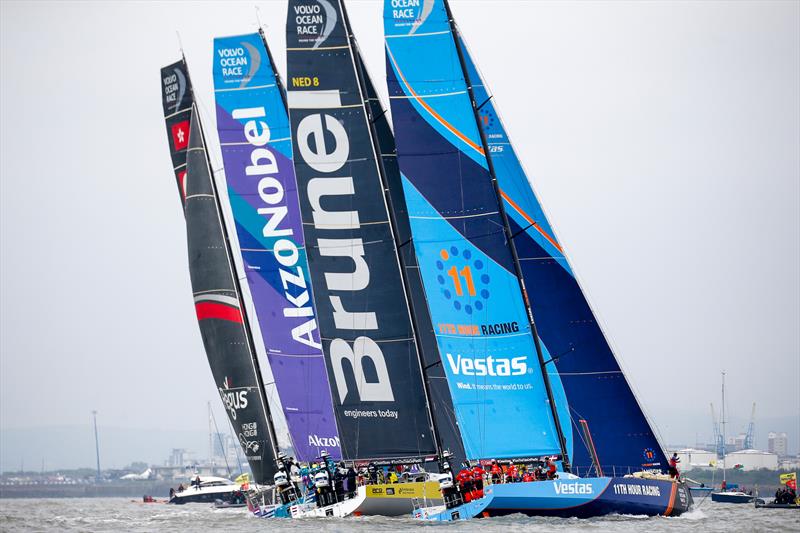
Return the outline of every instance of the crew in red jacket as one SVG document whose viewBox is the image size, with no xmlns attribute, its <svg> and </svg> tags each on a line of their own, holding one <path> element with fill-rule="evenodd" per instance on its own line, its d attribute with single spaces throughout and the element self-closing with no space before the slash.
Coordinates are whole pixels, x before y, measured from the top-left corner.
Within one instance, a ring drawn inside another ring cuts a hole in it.
<svg viewBox="0 0 800 533">
<path fill-rule="evenodd" d="M 457 476 L 457 479 L 464 503 L 472 502 L 473 476 L 468 463 L 464 461 L 462 469 Z"/>
<path fill-rule="evenodd" d="M 501 468 L 494 459 L 490 470 L 492 483 L 500 483 L 502 479 L 502 475 L 503 473 Z"/>
<path fill-rule="evenodd" d="M 484 479 L 485 472 L 479 463 L 472 468 L 473 480 L 473 492 L 472 490 L 473 499 L 478 499 L 483 497 Z"/>
<path fill-rule="evenodd" d="M 550 480 L 555 479 L 557 471 L 557 468 L 554 461 L 553 462 L 551 458 L 547 458 L 546 462 L 547 470 L 547 478 Z"/>
</svg>

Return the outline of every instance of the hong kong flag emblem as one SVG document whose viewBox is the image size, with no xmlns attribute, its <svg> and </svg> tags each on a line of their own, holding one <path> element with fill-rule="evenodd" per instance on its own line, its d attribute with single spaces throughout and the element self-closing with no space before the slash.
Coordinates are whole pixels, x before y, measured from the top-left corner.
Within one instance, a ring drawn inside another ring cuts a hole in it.
<svg viewBox="0 0 800 533">
<path fill-rule="evenodd" d="M 174 124 L 171 128 L 174 150 L 177 151 L 185 149 L 188 145 L 189 139 L 189 120 Z"/>
</svg>

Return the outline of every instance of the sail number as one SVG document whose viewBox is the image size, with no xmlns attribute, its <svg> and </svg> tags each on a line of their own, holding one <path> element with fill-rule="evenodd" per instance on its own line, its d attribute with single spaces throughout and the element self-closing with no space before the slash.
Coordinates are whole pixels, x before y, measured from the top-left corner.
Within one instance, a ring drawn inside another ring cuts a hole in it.
<svg viewBox="0 0 800 533">
<path fill-rule="evenodd" d="M 320 85 L 319 77 L 310 77 L 307 76 L 303 77 L 292 77 L 292 87 L 316 87 Z"/>
<path fill-rule="evenodd" d="M 461 282 L 461 276 L 465 281 L 466 286 L 469 296 L 475 296 L 476 292 L 472 276 L 472 272 L 470 267 L 466 266 L 459 271 L 456 266 L 452 266 L 447 272 L 448 275 L 453 281 L 455 292 L 457 296 L 463 296 L 464 293 Z"/>
</svg>

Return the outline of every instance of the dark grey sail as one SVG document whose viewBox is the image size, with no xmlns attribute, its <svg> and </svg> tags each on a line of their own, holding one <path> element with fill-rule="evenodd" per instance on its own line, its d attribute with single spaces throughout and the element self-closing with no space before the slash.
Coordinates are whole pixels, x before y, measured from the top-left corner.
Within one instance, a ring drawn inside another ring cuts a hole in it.
<svg viewBox="0 0 800 533">
<path fill-rule="evenodd" d="M 367 95 L 341 2 L 325 0 L 290 0 L 287 23 L 288 98 L 295 164 L 311 276 L 326 361 L 332 380 L 332 392 L 344 459 L 402 461 L 434 455 L 436 449 L 406 288 L 403 280 L 396 237 L 383 184 L 377 144 L 368 118 Z"/>
<path fill-rule="evenodd" d="M 162 69 L 162 95 L 172 158 L 186 221 L 190 274 L 196 314 L 209 364 L 222 401 L 252 470 L 255 482 L 261 484 L 271 482 L 275 469 L 275 437 L 262 382 L 234 268 L 216 188 L 211 173 L 201 126 L 192 95 L 192 89 L 185 63 L 181 61 Z"/>
</svg>

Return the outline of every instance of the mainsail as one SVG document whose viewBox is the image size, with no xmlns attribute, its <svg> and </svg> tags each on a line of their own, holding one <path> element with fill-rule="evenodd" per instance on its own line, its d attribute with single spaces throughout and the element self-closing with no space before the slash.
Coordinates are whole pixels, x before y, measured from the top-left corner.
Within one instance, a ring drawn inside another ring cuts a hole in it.
<svg viewBox="0 0 800 533">
<path fill-rule="evenodd" d="M 259 33 L 214 39 L 214 75 L 217 122 L 228 190 L 247 281 L 255 309 L 255 314 L 297 458 L 302 461 L 312 461 L 324 449 L 334 458 L 341 457 L 328 380 L 315 315 L 292 158 L 292 150 L 284 90 L 265 42 Z"/>
<path fill-rule="evenodd" d="M 161 70 L 163 105 L 173 165 L 186 221 L 190 273 L 196 313 L 207 357 L 222 400 L 257 483 L 271 482 L 275 469 L 275 438 L 253 345 L 247 327 L 247 323 L 228 245 L 218 197 L 207 157 L 204 140 L 185 62 L 180 61 Z"/>
<path fill-rule="evenodd" d="M 385 2 L 385 25 L 388 83 L 397 148 L 416 252 L 435 330 L 467 457 L 472 459 L 529 457 L 563 453 L 562 447 L 540 361 L 498 199 L 444 5 L 433 1 L 399 10 L 393 2 Z"/>
<path fill-rule="evenodd" d="M 290 0 L 287 23 L 288 98 L 297 180 L 324 354 L 333 382 L 332 391 L 343 456 L 350 460 L 418 458 L 435 453 L 436 445 L 430 421 L 416 341 L 392 223 L 391 206 L 386 197 L 376 139 L 370 121 L 364 77 L 341 2 L 334 0 Z"/>
<path fill-rule="evenodd" d="M 584 471 L 593 465 L 592 455 L 595 451 L 597 460 L 609 470 L 623 471 L 667 465 L 664 453 L 632 391 L 588 303 L 512 146 L 498 114 L 494 98 L 490 94 L 464 44 L 460 41 L 466 76 L 480 114 L 480 122 L 512 235 L 532 314 L 535 319 L 541 348 L 549 375 L 572 465 Z M 418 27 L 437 12 L 447 11 L 446 0 L 426 0 L 407 34 L 425 33 Z M 463 70 L 456 62 L 439 66 L 439 73 Z M 392 51 L 396 44 L 389 39 Z M 436 65 L 426 60 L 431 69 Z M 408 68 L 401 62 L 400 69 Z"/>
</svg>

